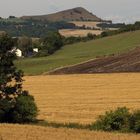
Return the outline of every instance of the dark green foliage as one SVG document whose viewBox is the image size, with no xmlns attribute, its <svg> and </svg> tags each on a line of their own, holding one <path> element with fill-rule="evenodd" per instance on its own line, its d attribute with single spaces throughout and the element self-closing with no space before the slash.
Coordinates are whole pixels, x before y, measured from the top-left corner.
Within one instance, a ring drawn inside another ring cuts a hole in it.
<svg viewBox="0 0 140 140">
<path fill-rule="evenodd" d="M 123 107 L 125 108 L 118 108 L 117 110 L 113 111 L 106 112 L 106 114 L 102 116 L 100 116 L 98 121 L 94 124 L 94 127 L 97 129 L 101 129 L 105 131 L 126 131 L 125 129 L 129 127 L 129 120 L 130 114 L 127 108 Z"/>
<path fill-rule="evenodd" d="M 1 124 L 3 122 L 9 122 L 9 121 L 11 118 L 10 114 L 11 108 L 12 110 L 15 104 L 15 102 L 11 101 L 8 100 L 10 99 L 4 99 L 2 100 L 1 98 L 0 103 L 0 120 Z"/>
<path fill-rule="evenodd" d="M 37 112 L 37 107 L 34 101 L 34 98 L 31 96 L 27 94 L 28 95 L 22 95 L 17 98 L 16 101 L 15 107 L 13 109 L 10 115 L 12 120 L 12 122 L 20 123 L 31 122 L 35 121 L 36 120 Z"/>
<path fill-rule="evenodd" d="M 49 32 L 45 38 L 43 40 L 43 50 L 47 50 L 48 54 L 52 54 L 56 51 L 60 49 L 63 45 L 62 36 L 57 32 Z"/>
<path fill-rule="evenodd" d="M 22 52 L 23 56 L 27 57 L 31 55 L 33 53 L 32 40 L 31 38 L 24 36 L 22 37 L 20 37 L 17 42 L 17 44 L 18 48 L 22 50 Z"/>
<path fill-rule="evenodd" d="M 106 29 L 111 28 L 120 28 L 125 26 L 125 24 L 123 23 L 115 23 L 117 24 L 112 23 L 108 24 L 110 23 L 100 23 L 98 24 L 97 25 L 97 26 L 103 29 L 104 29 L 108 28 Z"/>
<path fill-rule="evenodd" d="M 87 37 L 89 40 L 96 39 L 96 35 L 89 33 L 88 32 Z"/>
<path fill-rule="evenodd" d="M 5 31 L 12 36 L 19 36 L 19 37 L 24 35 L 30 37 L 39 37 L 37 38 L 45 37 L 48 32 L 52 31 L 56 31 L 60 29 L 72 29 L 79 28 L 75 26 L 75 24 L 62 21 L 56 22 L 49 22 L 45 20 L 31 20 L 33 19 L 28 20 L 24 20 L 16 18 L 12 17 L 14 18 L 6 19 L 8 20 L 0 19 L 0 29 L 1 31 Z"/>
<path fill-rule="evenodd" d="M 2 35 L 4 36 L 0 36 L 0 122 L 7 122 L 11 123 L 12 122 L 16 122 L 20 123 L 27 122 L 34 120 L 36 116 L 37 110 L 36 106 L 33 99 L 28 93 L 28 92 L 22 90 L 22 86 L 23 78 L 22 80 L 23 74 L 23 72 L 17 69 L 14 64 L 13 61 L 17 58 L 12 50 L 14 45 L 14 42 L 12 38 L 11 38 L 7 35 Z M 24 113 L 27 116 L 23 116 Z"/>
<path fill-rule="evenodd" d="M 102 32 L 101 35 L 101 37 L 105 37 L 109 35 L 108 34 L 107 32 Z"/>
<path fill-rule="evenodd" d="M 140 110 L 136 111 L 131 115 L 130 120 L 130 128 L 133 132 L 140 133 Z"/>
<path fill-rule="evenodd" d="M 97 36 L 93 34 L 89 33 L 90 34 L 86 34 L 88 35 L 84 37 L 79 37 L 81 36 L 77 37 L 72 36 L 70 37 L 63 37 L 63 44 L 66 45 L 72 44 L 80 42 L 86 42 L 97 38 Z"/>
<path fill-rule="evenodd" d="M 105 37 L 115 35 L 122 33 L 127 32 L 133 31 L 140 30 L 140 22 L 136 22 L 135 24 L 129 24 L 127 25 L 123 24 L 125 25 L 122 24 L 121 28 L 117 30 L 108 31 L 104 31 L 101 35 L 98 36 L 102 38 L 103 37 Z"/>
<path fill-rule="evenodd" d="M 63 29 L 74 29 L 79 28 L 75 26 L 75 24 L 63 21 L 58 21 L 56 22 L 52 22 L 48 23 L 47 28 L 48 29 L 52 29 L 56 30 Z"/>
<path fill-rule="evenodd" d="M 109 111 L 104 114 L 106 115 L 99 116 L 98 120 L 90 126 L 90 129 L 93 130 L 97 130 L 112 131 L 127 132 L 131 132 L 140 133 L 140 112 L 139 110 L 133 113 L 130 113 L 128 109 L 125 107 L 121 107 L 123 108 L 118 108 L 117 110 L 113 111 Z"/>
</svg>

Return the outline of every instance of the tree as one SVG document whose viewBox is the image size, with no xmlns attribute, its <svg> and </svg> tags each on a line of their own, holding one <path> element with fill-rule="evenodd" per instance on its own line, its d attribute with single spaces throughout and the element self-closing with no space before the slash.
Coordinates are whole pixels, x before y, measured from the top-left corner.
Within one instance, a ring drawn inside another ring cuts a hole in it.
<svg viewBox="0 0 140 140">
<path fill-rule="evenodd" d="M 45 38 L 43 40 L 44 49 L 46 49 L 47 50 L 49 54 L 53 54 L 56 50 L 60 49 L 63 45 L 63 43 L 61 35 L 57 32 L 49 32 Z"/>
<path fill-rule="evenodd" d="M 14 46 L 14 42 L 12 38 L 11 38 L 7 35 L 3 35 L 1 36 L 0 37 L 0 122 L 17 122 L 15 121 L 14 121 L 16 116 L 14 113 L 15 111 L 22 116 L 23 116 L 23 114 L 27 113 L 27 117 L 29 113 L 30 115 L 30 110 L 27 111 L 26 108 L 22 110 L 22 113 L 17 110 L 16 111 L 18 105 L 22 104 L 20 100 L 20 104 L 18 104 L 19 102 L 19 100 L 22 96 L 22 103 L 24 103 L 24 101 L 23 99 L 27 100 L 28 97 L 28 104 L 34 106 L 34 112 L 28 121 L 33 121 L 37 114 L 37 108 L 34 102 L 33 96 L 31 100 L 31 97 L 27 91 L 23 91 L 22 86 L 23 78 L 22 80 L 23 74 L 23 72 L 17 69 L 14 64 L 14 60 L 16 59 L 16 56 L 12 50 Z M 22 121 L 17 121 L 20 122 L 25 122 L 28 120 L 20 120 Z M 30 106 L 26 105 L 27 108 Z"/>
<path fill-rule="evenodd" d="M 88 39 L 91 40 L 96 38 L 96 35 L 91 33 L 88 33 L 87 36 Z"/>
<path fill-rule="evenodd" d="M 18 41 L 18 46 L 22 51 L 24 56 L 26 57 L 31 53 L 29 52 L 33 52 L 32 46 L 32 42 L 31 38 L 24 36 L 22 37 L 20 37 Z"/>
<path fill-rule="evenodd" d="M 101 37 L 107 37 L 108 36 L 107 31 L 106 33 L 105 31 L 101 33 Z"/>
</svg>

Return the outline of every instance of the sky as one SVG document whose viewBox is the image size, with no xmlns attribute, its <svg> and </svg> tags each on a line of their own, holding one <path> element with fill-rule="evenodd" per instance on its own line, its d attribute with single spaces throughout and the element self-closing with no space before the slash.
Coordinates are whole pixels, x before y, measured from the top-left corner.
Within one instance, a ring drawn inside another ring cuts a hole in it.
<svg viewBox="0 0 140 140">
<path fill-rule="evenodd" d="M 139 20 L 140 22 L 140 0 L 0 0 L 0 16 L 5 18 L 9 16 L 9 15 L 13 15 L 19 17 L 25 15 L 39 15 L 53 13 L 59 11 L 76 7 L 83 7 L 85 8 L 94 14 L 95 14 L 103 19 L 113 20 L 113 22 L 121 22 L 132 23 Z"/>
</svg>

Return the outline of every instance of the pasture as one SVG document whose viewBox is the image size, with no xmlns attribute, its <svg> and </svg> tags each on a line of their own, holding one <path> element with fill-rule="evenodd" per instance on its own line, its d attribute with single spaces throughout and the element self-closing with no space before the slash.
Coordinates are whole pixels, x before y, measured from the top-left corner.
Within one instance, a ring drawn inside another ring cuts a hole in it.
<svg viewBox="0 0 140 140">
<path fill-rule="evenodd" d="M 25 77 L 24 88 L 30 91 L 31 94 L 34 95 L 36 101 L 40 111 L 38 118 L 53 122 L 67 123 L 72 122 L 84 124 L 88 124 L 93 122 L 97 119 L 98 115 L 104 114 L 107 110 L 115 109 L 118 107 L 122 107 L 126 106 L 132 110 L 139 109 L 140 107 L 140 74 L 132 73 L 127 73 L 123 74 L 108 74 L 78 75 L 44 76 L 29 76 Z"/>
<path fill-rule="evenodd" d="M 46 57 L 36 58 L 32 58 L 20 59 L 17 61 L 16 62 L 17 67 L 25 72 L 26 75 L 36 75 L 48 72 L 48 71 L 53 70 L 56 68 L 72 65 L 80 63 L 91 59 L 95 59 L 97 56 L 101 56 L 113 54 L 118 54 L 124 52 L 126 52 L 130 50 L 140 46 L 140 31 L 137 31 L 133 32 L 125 33 L 114 36 L 104 38 L 91 41 L 87 42 L 76 43 L 76 44 L 64 46 L 61 50 L 58 51 L 54 54 L 50 56 Z"/>
</svg>

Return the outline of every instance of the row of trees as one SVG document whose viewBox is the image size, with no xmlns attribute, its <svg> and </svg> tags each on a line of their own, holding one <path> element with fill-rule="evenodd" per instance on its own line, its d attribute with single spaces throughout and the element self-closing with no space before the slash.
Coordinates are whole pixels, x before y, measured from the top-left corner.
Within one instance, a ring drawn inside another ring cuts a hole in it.
<svg viewBox="0 0 140 140">
<path fill-rule="evenodd" d="M 120 29 L 112 31 L 106 31 L 102 32 L 102 34 L 98 37 L 105 37 L 114 35 L 122 33 L 127 32 L 133 31 L 140 30 L 140 22 L 135 22 L 134 24 L 130 24 L 122 26 Z"/>
</svg>

